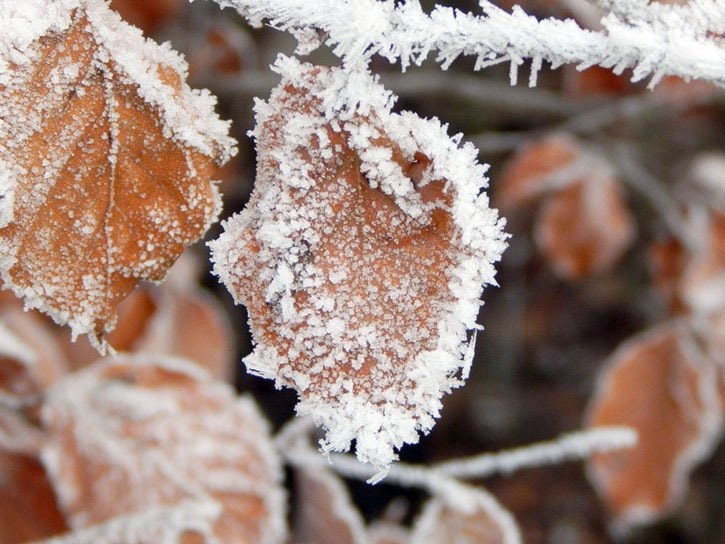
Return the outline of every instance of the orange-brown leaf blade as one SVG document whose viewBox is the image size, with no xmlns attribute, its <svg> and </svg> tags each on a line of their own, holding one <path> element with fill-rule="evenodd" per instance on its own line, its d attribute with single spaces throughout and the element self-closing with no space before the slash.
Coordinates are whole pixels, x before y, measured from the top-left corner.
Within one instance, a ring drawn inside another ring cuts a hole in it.
<svg viewBox="0 0 725 544">
<path fill-rule="evenodd" d="M 296 389 L 302 399 L 296 411 L 310 416 L 329 431 L 322 447 L 327 450 L 346 450 L 355 438 L 357 457 L 383 470 L 395 457 L 394 449 L 418 440 L 417 430 L 428 431 L 439 412 L 441 395 L 461 383 L 457 374 L 467 367 L 468 330 L 474 328 L 483 284 L 493 282 L 493 265 L 505 246 L 502 223 L 481 192 L 487 181 L 472 145 L 460 146 L 439 123 L 408 114 L 392 114 L 389 94 L 366 74 L 346 74 L 343 70 L 315 67 L 287 59 L 276 65 L 285 78 L 267 103 L 257 103 L 258 172 L 254 193 L 246 210 L 229 220 L 221 237 L 211 244 L 216 272 L 238 300 L 248 307 L 257 349 L 245 362 L 250 371 Z M 366 101 L 339 105 L 350 94 L 366 97 Z"/>
<path fill-rule="evenodd" d="M 28 307 L 39 308 L 61 323 L 69 323 L 75 333 L 90 333 L 97 339 L 113 327 L 115 306 L 131 291 L 139 279 L 160 280 L 185 246 L 201 237 L 218 211 L 218 194 L 210 178 L 216 166 L 233 152 L 226 125 L 216 118 L 210 96 L 190 90 L 183 81 L 186 65 L 168 48 L 143 39 L 139 31 L 127 25 L 101 0 L 73 0 L 52 3 L 52 10 L 39 0 L 28 0 L 22 8 L 11 2 L 0 3 L 0 16 L 9 32 L 0 53 L 0 63 L 6 67 L 0 85 L 0 169 L 4 173 L 0 209 L 0 267 L 5 285 L 24 298 Z"/>
<path fill-rule="evenodd" d="M 43 458 L 55 490 L 73 528 L 79 529 L 106 522 L 120 516 L 133 516 L 151 509 L 177 506 L 189 501 L 210 499 L 222 508 L 214 524 L 214 533 L 221 541 L 250 544 L 280 542 L 284 536 L 284 509 L 280 484 L 281 472 L 278 459 L 271 445 L 265 421 L 250 400 L 236 398 L 230 388 L 212 380 L 200 368 L 183 360 L 140 356 L 104 360 L 65 379 L 52 390 L 44 407 L 43 420 L 49 432 L 49 438 L 43 449 Z"/>
<path fill-rule="evenodd" d="M 591 404 L 588 426 L 625 425 L 636 430 L 640 438 L 635 448 L 594 455 L 588 464 L 593 483 L 615 517 L 615 521 L 622 529 L 638 523 L 649 522 L 665 514 L 677 505 L 686 490 L 689 473 L 714 447 L 721 431 L 722 421 L 716 367 L 697 347 L 688 329 L 678 323 L 664 325 L 629 340 L 616 351 L 606 365 L 600 386 Z"/>
</svg>

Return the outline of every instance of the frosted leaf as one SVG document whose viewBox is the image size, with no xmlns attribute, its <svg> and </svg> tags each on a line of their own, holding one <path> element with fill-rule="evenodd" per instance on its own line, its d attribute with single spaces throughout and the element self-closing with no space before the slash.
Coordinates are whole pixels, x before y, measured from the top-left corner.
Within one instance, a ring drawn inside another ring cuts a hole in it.
<svg viewBox="0 0 725 544">
<path fill-rule="evenodd" d="M 440 544 L 482 543 L 491 544 L 521 544 L 521 536 L 517 525 L 511 514 L 500 505 L 493 496 L 481 489 L 461 485 L 457 485 L 450 490 L 455 496 L 436 496 L 429 500 L 414 525 L 410 544 L 425 544 L 434 542 Z"/>
<path fill-rule="evenodd" d="M 535 238 L 539 249 L 558 275 L 567 279 L 575 279 L 609 270 L 615 265 L 634 239 L 635 225 L 616 179 L 594 174 L 587 181 L 574 184 L 549 198 L 543 205 L 535 227 Z"/>
<path fill-rule="evenodd" d="M 649 252 L 650 267 L 654 285 L 664 298 L 672 311 L 679 312 L 686 310 L 698 316 L 716 315 L 725 310 L 725 214 L 715 210 L 708 210 L 693 205 L 687 218 L 686 228 L 695 243 L 687 247 L 674 238 L 667 238 L 652 245 Z M 716 199 L 711 197 L 710 204 L 716 204 Z"/>
<path fill-rule="evenodd" d="M 408 530 L 401 526 L 396 524 L 382 522 L 380 523 L 374 523 L 369 527 L 368 532 L 369 540 L 370 544 L 408 544 L 410 540 L 410 535 Z"/>
<path fill-rule="evenodd" d="M 224 224 L 225 232 L 211 245 L 216 272 L 238 301 L 248 306 L 256 349 L 244 362 L 252 373 L 276 380 L 278 386 L 293 386 L 299 394 L 298 414 L 310 416 L 327 430 L 323 451 L 345 451 L 355 438 L 357 457 L 383 471 L 395 457 L 394 449 L 418 440 L 417 430 L 427 432 L 440 412 L 442 394 L 462 383 L 456 375 L 465 365 L 469 329 L 475 328 L 483 284 L 495 281 L 493 265 L 505 247 L 502 223 L 482 192 L 487 182 L 472 145 L 459 146 L 459 137 L 450 138 L 437 120 L 423 120 L 411 113 L 391 114 L 391 96 L 368 75 L 300 64 L 293 59 L 281 59 L 276 66 L 284 78 L 268 101 L 256 104 L 258 167 L 255 189 L 247 208 Z"/>
<path fill-rule="evenodd" d="M 206 92 L 191 91 L 184 82 L 186 64 L 166 45 L 160 46 L 143 38 L 138 30 L 122 22 L 103 0 L 0 0 L 0 17 L 4 29 L 0 44 L 0 268 L 5 285 L 26 300 L 26 306 L 46 312 L 61 324 L 69 323 L 75 334 L 89 333 L 96 342 L 113 327 L 115 306 L 131 291 L 139 279 L 160 280 L 186 245 L 200 238 L 219 211 L 219 196 L 210 178 L 216 165 L 226 160 L 233 151 L 227 125 L 213 114 L 214 99 Z"/>
<path fill-rule="evenodd" d="M 693 312 L 705 314 L 715 314 L 725 310 L 725 213 L 712 212 L 707 214 L 706 221 L 698 228 L 701 245 L 696 251 L 692 252 L 684 268 L 681 283 L 681 290 L 684 300 Z"/>
<path fill-rule="evenodd" d="M 352 503 L 348 493 L 340 479 L 330 471 L 320 467 L 300 467 L 295 470 L 298 509 L 295 516 L 294 531 L 294 541 L 301 543 L 328 544 L 367 544 L 363 519 Z"/>
<path fill-rule="evenodd" d="M 44 436 L 43 432 L 21 411 L 0 404 L 0 450 L 4 451 L 32 456 L 38 452 Z"/>
<path fill-rule="evenodd" d="M 42 458 L 72 528 L 79 529 L 106 522 L 120 516 L 133 516 L 151 509 L 179 506 L 183 501 L 211 499 L 222 507 L 213 527 L 215 537 L 224 542 L 253 543 L 280 543 L 284 537 L 284 507 L 280 464 L 270 442 L 265 422 L 250 400 L 236 398 L 228 386 L 211 380 L 199 367 L 183 360 L 148 356 L 104 360 L 63 380 L 48 395 L 41 416 L 50 436 L 42 451 Z"/>
<path fill-rule="evenodd" d="M 201 501 L 188 500 L 169 507 L 153 507 L 131 515 L 114 518 L 106 522 L 84 529 L 80 529 L 46 540 L 41 544 L 202 544 L 219 542 L 213 534 L 213 526 L 220 513 L 220 505 L 212 500 L 208 499 Z"/>
<path fill-rule="evenodd" d="M 652 522 L 674 509 L 684 496 L 690 471 L 702 460 L 708 456 L 717 443 L 722 430 L 722 417 L 718 386 L 717 368 L 699 349 L 690 331 L 681 323 L 663 325 L 633 338 L 621 345 L 607 362 L 596 393 L 589 408 L 588 425 L 593 427 L 608 425 L 626 425 L 636 430 L 639 438 L 635 448 L 595 454 L 588 464 L 589 474 L 594 485 L 614 516 L 615 527 L 625 529 L 637 524 Z"/>
<path fill-rule="evenodd" d="M 566 134 L 554 134 L 521 147 L 505 165 L 497 185 L 496 202 L 505 212 L 536 201 L 546 193 L 570 184 L 580 174 L 585 173 L 585 165 L 577 162 L 583 153 L 583 149 L 574 138 Z"/>
</svg>

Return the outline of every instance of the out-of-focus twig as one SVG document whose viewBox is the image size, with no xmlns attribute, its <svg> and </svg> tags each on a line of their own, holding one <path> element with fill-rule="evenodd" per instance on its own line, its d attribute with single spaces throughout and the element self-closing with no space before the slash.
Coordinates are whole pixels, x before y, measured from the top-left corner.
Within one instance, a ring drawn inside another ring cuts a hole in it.
<svg viewBox="0 0 725 544">
<path fill-rule="evenodd" d="M 422 70 L 405 73 L 385 73 L 380 75 L 381 82 L 398 96 L 405 97 L 420 97 L 443 96 L 470 103 L 521 115 L 534 114 L 556 118 L 568 118 L 582 111 L 582 106 L 575 104 L 560 97 L 555 93 L 543 89 L 535 88 L 512 87 L 508 83 L 468 74 L 430 70 Z M 245 97 L 268 96 L 272 88 L 279 83 L 279 76 L 269 71 L 245 71 L 238 76 L 197 82 L 220 95 L 232 95 Z"/>
<path fill-rule="evenodd" d="M 636 157 L 634 150 L 624 142 L 611 143 L 609 156 L 613 163 L 617 166 L 623 181 L 629 186 L 641 194 L 645 199 L 659 214 L 671 233 L 686 247 L 693 250 L 697 249 L 700 244 L 688 227 L 681 208 L 677 202 L 672 196 L 662 181 L 647 170 Z"/>
</svg>

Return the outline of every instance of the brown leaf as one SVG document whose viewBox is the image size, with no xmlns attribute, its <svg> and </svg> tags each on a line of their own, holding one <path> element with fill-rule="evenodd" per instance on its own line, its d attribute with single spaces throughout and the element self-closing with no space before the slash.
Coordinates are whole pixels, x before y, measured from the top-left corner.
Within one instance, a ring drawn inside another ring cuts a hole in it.
<svg viewBox="0 0 725 544">
<path fill-rule="evenodd" d="M 353 505 L 342 481 L 328 470 L 317 467 L 301 467 L 296 470 L 297 509 L 294 526 L 294 541 L 302 543 L 329 544 L 367 544 L 363 519 Z"/>
<path fill-rule="evenodd" d="M 661 326 L 624 342 L 604 366 L 604 372 L 589 410 L 588 426 L 624 425 L 634 428 L 639 434 L 639 443 L 635 448 L 594 455 L 588 466 L 592 482 L 614 516 L 616 525 L 625 528 L 635 524 L 651 522 L 675 508 L 684 495 L 690 471 L 713 449 L 721 432 L 722 418 L 715 365 L 700 351 L 688 329 L 681 322 Z"/>
<path fill-rule="evenodd" d="M 672 237 L 653 242 L 648 249 L 647 255 L 649 268 L 653 286 L 663 299 L 670 312 L 674 314 L 682 313 L 685 309 L 685 305 L 682 299 L 682 294 L 680 290 L 680 283 L 687 258 L 687 252 L 680 242 Z"/>
<path fill-rule="evenodd" d="M 216 272 L 238 300 L 248 306 L 256 351 L 244 361 L 250 371 L 296 389 L 302 397 L 296 412 L 309 415 L 328 430 L 324 450 L 346 450 L 355 438 L 358 458 L 383 469 L 395 458 L 394 449 L 418 440 L 416 430 L 428 431 L 439 411 L 441 395 L 462 382 L 455 375 L 467 366 L 468 329 L 474 327 L 483 283 L 493 281 L 492 265 L 504 247 L 500 221 L 480 191 L 486 182 L 472 146 L 459 147 L 436 122 L 422 120 L 411 114 L 391 115 L 388 93 L 370 79 L 349 80 L 343 71 L 300 65 L 289 58 L 277 66 L 285 78 L 267 103 L 257 105 L 258 170 L 255 191 L 246 210 L 225 223 L 225 232 L 212 246 Z M 341 105 L 336 96 L 346 97 L 352 84 L 356 85 L 354 96 L 365 96 L 368 101 Z"/>
<path fill-rule="evenodd" d="M 698 244 L 685 248 L 681 242 L 673 238 L 668 238 L 651 246 L 649 253 L 650 267 L 654 285 L 663 296 L 671 311 L 675 313 L 688 312 L 703 316 L 716 314 L 725 310 L 725 214 L 710 210 L 698 209 L 688 225 L 693 238 Z"/>
<path fill-rule="evenodd" d="M 214 525 L 214 533 L 222 542 L 251 543 L 280 542 L 284 535 L 284 510 L 279 461 L 271 445 L 265 421 L 250 400 L 235 398 L 231 389 L 221 383 L 214 382 L 198 367 L 179 359 L 153 357 L 104 360 L 67 378 L 53 389 L 46 402 L 42 416 L 50 436 L 43 450 L 43 458 L 60 501 L 73 529 L 84 528 L 122 516 L 137 516 L 150 509 L 179 506 L 185 501 L 211 499 L 221 506 L 221 513 Z"/>
<path fill-rule="evenodd" d="M 171 16 L 178 12 L 182 5 L 181 0 L 111 0 L 110 7 L 116 11 L 129 23 L 140 28 L 146 33 L 151 33 L 166 22 Z"/>
<path fill-rule="evenodd" d="M 429 543 L 446 544 L 473 543 L 498 544 L 520 544 L 521 540 L 519 530 L 511 514 L 500 505 L 491 495 L 480 489 L 459 485 L 454 492 L 454 496 L 435 497 L 430 499 L 414 525 L 410 544 L 425 544 Z"/>
<path fill-rule="evenodd" d="M 609 270 L 618 260 L 633 240 L 635 233 L 634 223 L 617 182 L 607 177 L 598 177 L 582 182 L 573 184 L 554 195 L 550 196 L 544 204 L 537 219 L 535 237 L 540 251 L 557 274 L 565 279 L 575 279 Z"/>
<path fill-rule="evenodd" d="M 186 245 L 200 238 L 218 212 L 218 193 L 209 178 L 217 164 L 224 161 L 232 151 L 226 124 L 215 117 L 210 95 L 191 91 L 183 81 L 185 63 L 167 47 L 144 40 L 139 31 L 123 23 L 102 0 L 67 1 L 53 10 L 45 10 L 42 0 L 28 0 L 44 18 L 31 21 L 27 19 L 34 9 L 16 10 L 10 2 L 0 6 L 6 41 L 16 46 L 14 56 L 0 59 L 8 66 L 0 83 L 0 154 L 6 179 L 0 209 L 0 267 L 5 285 L 24 298 L 27 306 L 41 309 L 62 324 L 69 323 L 75 334 L 90 333 L 96 340 L 113 327 L 115 307 L 142 278 L 160 281 Z"/>
<path fill-rule="evenodd" d="M 534 232 L 539 250 L 547 260 L 556 274 L 569 280 L 607 271 L 615 264 L 632 241 L 635 234 L 635 225 L 616 179 L 611 174 L 611 167 L 606 159 L 586 150 L 581 144 L 566 134 L 554 134 L 524 147 L 509 161 L 501 177 L 497 201 L 502 208 L 514 210 L 526 204 L 540 204 Z"/>
<path fill-rule="evenodd" d="M 67 363 L 63 352 L 51 330 L 38 314 L 24 312 L 16 304 L 3 304 L 0 308 L 0 404 L 17 407 L 27 407 L 38 403 L 45 390 L 55 383 L 67 371 Z"/>
<path fill-rule="evenodd" d="M 189 65 L 190 80 L 208 81 L 212 78 L 229 77 L 240 74 L 254 55 L 254 43 L 244 28 L 236 24 L 225 16 L 205 21 L 205 26 L 197 33 L 189 35 L 185 38 L 189 41 L 181 46 L 185 52 Z"/>
<path fill-rule="evenodd" d="M 519 149 L 507 163 L 497 184 L 496 203 L 504 210 L 511 210 L 537 200 L 547 192 L 557 188 L 552 176 L 569 166 L 581 156 L 583 151 L 580 145 L 572 138 L 565 134 L 555 134 L 534 142 Z"/>
<path fill-rule="evenodd" d="M 708 215 L 708 219 L 700 236 L 701 245 L 698 251 L 692 252 L 684 270 L 681 282 L 682 295 L 689 308 L 696 313 L 713 314 L 725 310 L 725 213 L 712 212 Z"/>
<path fill-rule="evenodd" d="M 67 526 L 56 502 L 54 494 L 43 467 L 37 459 L 28 455 L 6 451 L 0 447 L 0 503 L 2 510 L 0 517 L 0 541 L 4 544 L 18 544 L 48 537 L 66 531 Z"/>
<path fill-rule="evenodd" d="M 368 535 L 370 544 L 408 544 L 410 540 L 410 534 L 408 530 L 397 524 L 388 523 L 384 522 L 380 523 L 372 523 L 368 530 Z"/>
</svg>

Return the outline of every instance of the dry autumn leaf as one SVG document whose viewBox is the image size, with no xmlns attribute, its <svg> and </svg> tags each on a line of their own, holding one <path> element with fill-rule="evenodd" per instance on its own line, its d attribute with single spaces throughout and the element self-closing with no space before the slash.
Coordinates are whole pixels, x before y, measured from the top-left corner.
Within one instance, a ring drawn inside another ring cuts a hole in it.
<svg viewBox="0 0 725 544">
<path fill-rule="evenodd" d="M 67 530 L 66 522 L 56 502 L 54 493 L 43 467 L 37 458 L 25 454 L 6 451 L 0 445 L 0 503 L 2 510 L 0 517 L 0 541 L 4 544 L 17 544 L 42 539 Z"/>
<path fill-rule="evenodd" d="M 42 457 L 57 496 L 72 528 L 78 530 L 109 522 L 121 516 L 140 517 L 138 522 L 144 527 L 143 514 L 149 510 L 180 507 L 187 501 L 211 501 L 220 507 L 213 528 L 219 542 L 256 544 L 282 542 L 285 532 L 283 495 L 279 461 L 270 441 L 265 421 L 250 400 L 237 398 L 227 385 L 214 381 L 197 366 L 180 359 L 146 356 L 107 359 L 64 379 L 50 391 L 43 409 L 43 421 L 50 434 L 42 450 Z"/>
<path fill-rule="evenodd" d="M 542 205 L 535 227 L 535 237 L 539 250 L 549 263 L 555 273 L 564 279 L 576 279 L 610 270 L 633 241 L 635 233 L 635 226 L 617 182 L 609 177 L 593 175 L 585 181 L 574 183 L 548 198 Z"/>
<path fill-rule="evenodd" d="M 217 215 L 219 198 L 210 174 L 234 152 L 226 123 L 214 116 L 214 99 L 206 92 L 192 91 L 184 82 L 185 62 L 169 48 L 144 39 L 139 31 L 123 22 L 102 0 L 0 0 L 0 17 L 4 28 L 0 43 L 0 223 L 0 270 L 5 286 L 24 298 L 28 307 L 41 309 L 62 324 L 69 323 L 75 334 L 89 333 L 96 341 L 113 327 L 115 307 L 141 279 L 160 280 L 187 244 L 198 240 Z"/>
<path fill-rule="evenodd" d="M 698 242 L 687 247 L 674 238 L 668 238 L 653 244 L 649 252 L 649 263 L 654 286 L 661 293 L 672 313 L 687 312 L 701 316 L 712 315 L 725 310 L 725 214 L 700 208 L 692 211 L 688 226 L 692 239 Z"/>
<path fill-rule="evenodd" d="M 410 544 L 426 544 L 430 543 L 445 544 L 476 543 L 495 544 L 521 544 L 521 536 L 517 525 L 511 514 L 506 510 L 489 494 L 484 490 L 462 485 L 457 485 L 451 490 L 452 496 L 436 496 L 429 500 L 416 522 L 413 528 Z"/>
<path fill-rule="evenodd" d="M 399 525 L 382 522 L 383 523 L 372 523 L 368 530 L 369 542 L 371 544 L 408 544 L 410 540 L 410 535 L 408 530 Z"/>
<path fill-rule="evenodd" d="M 587 426 L 625 425 L 636 429 L 640 438 L 635 448 L 594 455 L 588 466 L 592 482 L 614 516 L 615 526 L 625 529 L 637 524 L 651 522 L 672 510 L 684 496 L 690 471 L 709 454 L 718 441 L 723 422 L 716 365 L 698 347 L 693 336 L 684 323 L 677 322 L 660 326 L 625 342 L 604 366 L 604 373 L 589 410 Z"/>
<path fill-rule="evenodd" d="M 498 202 L 504 210 L 513 210 L 527 204 L 540 202 L 540 209 L 534 225 L 536 245 L 555 273 L 564 279 L 573 280 L 611 269 L 635 238 L 635 224 L 618 183 L 605 160 L 589 152 L 573 138 L 562 134 L 555 134 L 523 148 L 510 160 L 502 174 Z"/>
<path fill-rule="evenodd" d="M 15 304 L 1 304 L 0 309 L 0 404 L 17 408 L 30 406 L 38 403 L 45 390 L 55 383 L 67 371 L 67 364 L 64 353 L 44 320 L 37 314 L 24 312 Z"/>
<path fill-rule="evenodd" d="M 497 184 L 496 202 L 504 211 L 514 209 L 537 200 L 547 192 L 554 190 L 563 182 L 568 182 L 565 175 L 560 181 L 556 175 L 575 162 L 581 156 L 583 151 L 580 145 L 571 137 L 565 134 L 555 134 L 522 147 L 514 155 L 506 164 Z"/>
<path fill-rule="evenodd" d="M 393 449 L 418 441 L 417 430 L 429 431 L 440 411 L 442 394 L 462 383 L 459 373 L 467 374 L 468 330 L 475 328 L 483 283 L 493 283 L 493 265 L 505 246 L 502 224 L 482 190 L 487 181 L 474 148 L 449 137 L 439 122 L 423 120 L 411 113 L 391 114 L 391 96 L 368 75 L 305 65 L 283 57 L 275 66 L 284 78 L 267 103 L 256 103 L 258 167 L 255 189 L 247 209 L 225 223 L 225 232 L 211 244 L 215 270 L 237 301 L 248 306 L 256 348 L 245 361 L 249 370 L 300 392 L 297 410 L 328 430 L 322 449 L 344 451 L 356 440 L 356 456 L 383 471 L 396 456 Z"/>
<path fill-rule="evenodd" d="M 697 251 L 692 252 L 683 271 L 683 276 L 680 283 L 683 299 L 691 310 L 697 313 L 712 314 L 725 310 L 725 213 L 712 212 L 707 215 L 707 221 L 703 223 L 698 238 L 701 244 Z"/>
<path fill-rule="evenodd" d="M 295 470 L 298 496 L 296 502 L 299 506 L 296 512 L 294 526 L 294 542 L 321 544 L 367 544 L 363 519 L 352 503 L 348 493 L 340 479 L 328 470 L 320 467 L 300 467 Z"/>
<path fill-rule="evenodd" d="M 63 517 L 59 510 L 52 488 L 38 456 L 39 451 L 44 439 L 44 433 L 22 412 L 0 404 L 0 541 L 4 544 L 17 544 L 43 538 L 66 530 L 67 526 Z"/>
</svg>

